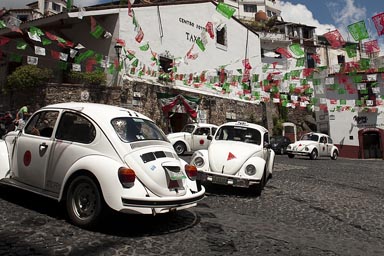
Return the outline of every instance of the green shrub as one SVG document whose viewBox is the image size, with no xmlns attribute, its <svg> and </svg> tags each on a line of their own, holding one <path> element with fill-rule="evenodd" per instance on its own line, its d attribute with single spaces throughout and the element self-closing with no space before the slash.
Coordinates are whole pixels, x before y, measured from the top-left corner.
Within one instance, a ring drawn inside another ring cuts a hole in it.
<svg viewBox="0 0 384 256">
<path fill-rule="evenodd" d="M 106 74 L 102 71 L 84 72 L 80 72 L 70 71 L 68 75 L 68 80 L 73 83 L 81 83 L 97 85 L 104 84 L 106 83 Z"/>
<path fill-rule="evenodd" d="M 47 83 L 53 76 L 53 70 L 46 68 L 40 68 L 34 65 L 25 65 L 19 67 L 11 74 L 7 77 L 6 86 L 6 90 L 15 90 L 25 88 L 29 88 L 38 87 L 43 85 Z"/>
</svg>

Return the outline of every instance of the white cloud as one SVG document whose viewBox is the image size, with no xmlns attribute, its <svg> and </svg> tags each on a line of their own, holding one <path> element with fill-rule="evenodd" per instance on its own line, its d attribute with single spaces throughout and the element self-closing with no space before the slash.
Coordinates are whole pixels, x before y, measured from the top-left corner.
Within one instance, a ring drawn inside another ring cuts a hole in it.
<svg viewBox="0 0 384 256">
<path fill-rule="evenodd" d="M 278 2 L 282 12 L 281 13 L 282 18 L 287 22 L 291 22 L 303 24 L 316 27 L 316 34 L 321 35 L 331 30 L 335 30 L 335 26 L 331 24 L 322 24 L 316 19 L 314 17 L 312 13 L 305 5 L 301 4 L 293 4 L 289 2 Z"/>
</svg>

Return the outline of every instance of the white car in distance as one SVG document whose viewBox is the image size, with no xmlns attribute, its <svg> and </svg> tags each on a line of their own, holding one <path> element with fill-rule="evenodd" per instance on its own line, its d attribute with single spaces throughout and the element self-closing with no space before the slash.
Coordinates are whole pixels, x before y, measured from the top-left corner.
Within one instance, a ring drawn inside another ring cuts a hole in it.
<svg viewBox="0 0 384 256">
<path fill-rule="evenodd" d="M 197 150 L 203 149 L 207 149 L 211 141 L 208 138 L 209 135 L 212 136 L 214 135 L 218 127 L 218 126 L 212 124 L 200 123 L 195 123 L 191 124 L 186 124 L 180 132 L 172 133 L 168 134 L 167 136 L 173 146 L 175 150 L 178 155 L 182 155 L 187 152 L 193 152 Z"/>
<path fill-rule="evenodd" d="M 333 160 L 336 160 L 339 154 L 339 150 L 333 143 L 331 137 L 325 134 L 321 133 L 314 132 L 310 132 L 303 135 L 299 140 L 294 143 L 288 145 L 286 151 L 289 158 L 294 158 L 295 155 L 300 156 L 308 156 L 311 160 L 315 160 L 319 157 L 329 157 Z"/>
</svg>

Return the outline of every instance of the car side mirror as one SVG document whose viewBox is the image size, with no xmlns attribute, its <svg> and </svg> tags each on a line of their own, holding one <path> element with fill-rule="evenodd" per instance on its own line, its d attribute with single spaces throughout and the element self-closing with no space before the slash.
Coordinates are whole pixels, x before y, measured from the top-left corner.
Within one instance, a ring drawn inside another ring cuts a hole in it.
<svg viewBox="0 0 384 256">
<path fill-rule="evenodd" d="M 207 138 L 208 140 L 212 140 L 213 139 L 211 135 L 208 135 Z"/>
<path fill-rule="evenodd" d="M 264 148 L 271 149 L 271 144 L 266 142 L 264 142 Z"/>
</svg>

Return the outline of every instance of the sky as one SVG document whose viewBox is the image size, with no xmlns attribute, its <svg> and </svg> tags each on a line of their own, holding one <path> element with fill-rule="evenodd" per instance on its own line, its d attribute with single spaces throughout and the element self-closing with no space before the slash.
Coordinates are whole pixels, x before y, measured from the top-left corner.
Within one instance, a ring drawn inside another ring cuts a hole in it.
<svg viewBox="0 0 384 256">
<path fill-rule="evenodd" d="M 284 20 L 316 27 L 316 32 L 319 36 L 331 30 L 338 29 L 346 41 L 354 41 L 347 29 L 348 25 L 352 24 L 359 21 L 364 20 L 367 28 L 371 37 L 369 40 L 378 39 L 382 54 L 384 51 L 384 36 L 378 37 L 377 32 L 372 22 L 372 17 L 376 14 L 384 12 L 384 0 L 277 0 L 277 5 L 279 5 L 282 11 L 281 15 Z M 38 0 L 0 0 L 0 8 L 4 7 L 8 8 L 25 8 L 27 4 Z M 113 0 L 73 0 L 75 6 L 86 6 L 108 2 Z"/>
</svg>

